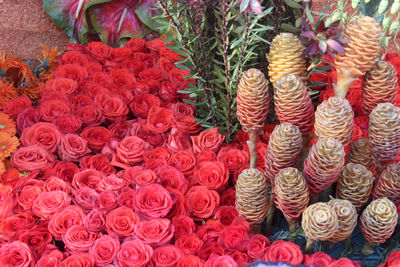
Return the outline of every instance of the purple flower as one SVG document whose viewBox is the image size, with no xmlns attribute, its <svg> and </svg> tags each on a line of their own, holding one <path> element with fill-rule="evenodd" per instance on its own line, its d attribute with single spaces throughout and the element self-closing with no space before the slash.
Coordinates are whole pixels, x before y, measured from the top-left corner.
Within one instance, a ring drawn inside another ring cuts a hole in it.
<svg viewBox="0 0 400 267">
<path fill-rule="evenodd" d="M 246 10 L 249 13 L 262 14 L 262 8 L 260 3 L 259 0 L 239 0 L 240 6 L 240 11 L 241 13 Z"/>
</svg>

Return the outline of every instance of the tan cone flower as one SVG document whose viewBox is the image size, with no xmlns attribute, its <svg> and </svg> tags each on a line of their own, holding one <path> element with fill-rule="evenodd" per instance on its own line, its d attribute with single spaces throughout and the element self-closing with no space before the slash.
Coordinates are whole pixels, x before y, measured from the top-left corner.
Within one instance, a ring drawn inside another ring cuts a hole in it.
<svg viewBox="0 0 400 267">
<path fill-rule="evenodd" d="M 342 241 L 350 237 L 353 231 L 357 224 L 357 212 L 354 206 L 351 202 L 347 200 L 337 199 L 333 199 L 328 202 L 328 205 L 334 209 L 338 218 L 339 226 L 338 230 L 334 234 L 329 240 L 329 241 L 334 243 Z"/>
<path fill-rule="evenodd" d="M 397 224 L 398 218 L 398 214 L 395 206 L 393 202 L 386 198 L 381 198 L 373 201 L 369 204 L 363 212 L 360 218 L 360 227 L 363 234 L 366 240 L 372 244 L 377 245 L 384 243 L 387 239 L 391 237 L 394 231 Z"/>
<path fill-rule="evenodd" d="M 366 138 L 360 138 L 351 144 L 349 153 L 348 153 L 346 162 L 349 163 L 360 164 L 364 166 L 369 170 L 371 171 L 374 176 L 375 172 L 376 167 L 373 160 L 372 153 L 369 142 L 370 141 Z"/>
<path fill-rule="evenodd" d="M 317 193 L 328 188 L 332 183 L 336 182 L 339 176 L 339 174 L 344 164 L 345 156 L 343 145 L 338 141 L 333 138 L 321 138 L 312 147 L 304 163 L 304 175 L 309 187 L 311 192 Z"/>
<path fill-rule="evenodd" d="M 274 190 L 276 198 L 275 201 L 278 208 L 282 211 L 285 216 L 293 219 L 298 218 L 307 206 L 309 201 L 309 193 L 308 189 L 307 184 L 302 174 L 295 168 L 288 167 L 282 170 L 276 175 L 275 180 L 275 185 Z"/>
<path fill-rule="evenodd" d="M 268 113 L 270 102 L 268 88 L 268 80 L 266 80 L 264 74 L 260 70 L 252 68 L 244 72 L 238 85 L 237 98 L 237 115 L 244 131 L 257 130 L 263 128 L 266 117 Z"/>
<path fill-rule="evenodd" d="M 279 78 L 286 74 L 294 74 L 304 80 L 306 76 L 306 62 L 301 56 L 305 48 L 304 47 L 299 39 L 294 35 L 290 33 L 281 33 L 273 39 L 268 55 L 266 55 L 269 64 L 268 68 L 270 80 L 274 85 Z"/>
<path fill-rule="evenodd" d="M 375 160 L 375 164 L 380 166 L 381 168 L 396 159 L 400 151 L 400 109 L 392 104 L 388 103 L 381 103 L 374 108 L 369 117 L 369 132 L 370 144 L 373 156 Z"/>
<path fill-rule="evenodd" d="M 339 225 L 338 218 L 334 209 L 327 204 L 322 202 L 313 204 L 306 208 L 302 215 L 302 227 L 308 239 L 325 241 L 331 238 L 339 229 Z"/>
<path fill-rule="evenodd" d="M 281 76 L 276 83 L 274 89 L 274 99 L 276 115 L 281 123 L 290 123 L 299 127 L 302 133 L 306 133 L 311 131 L 314 123 L 314 108 L 310 97 L 307 91 L 307 89 L 302 80 L 293 74 Z"/>
<path fill-rule="evenodd" d="M 398 88 L 398 80 L 396 75 L 396 71 L 392 64 L 386 61 L 380 61 L 375 63 L 371 70 L 367 73 L 364 79 L 363 94 L 363 99 L 364 107 L 365 111 L 369 114 L 379 103 L 388 103 L 395 104 Z"/>
<path fill-rule="evenodd" d="M 315 133 L 318 138 L 327 137 L 332 137 L 341 142 L 345 147 L 351 140 L 353 132 L 354 118 L 354 114 L 350 104 L 346 99 L 338 97 L 331 97 L 320 104 L 317 108 L 315 115 Z"/>
<path fill-rule="evenodd" d="M 289 167 L 294 167 L 301 154 L 302 148 L 302 136 L 300 131 L 298 127 L 287 123 L 285 123 L 276 126 L 272 133 L 270 137 L 266 154 L 266 159 L 265 163 L 266 169 L 265 176 L 273 182 L 275 175 L 282 169 Z"/>
<path fill-rule="evenodd" d="M 240 216 L 243 216 L 249 223 L 254 224 L 258 224 L 262 222 L 266 216 L 268 208 L 268 200 L 267 183 L 265 178 L 261 172 L 256 169 L 253 168 L 249 169 L 245 169 L 239 176 L 235 186 L 236 190 L 236 208 L 238 211 Z"/>
<path fill-rule="evenodd" d="M 374 189 L 373 194 L 374 199 L 386 197 L 393 202 L 396 206 L 400 205 L 400 162 L 397 162 L 388 166 L 382 173 L 378 179 Z"/>
<path fill-rule="evenodd" d="M 348 23 L 345 30 L 343 38 L 347 39 L 349 42 L 344 45 L 345 54 L 338 53 L 336 54 L 335 65 L 337 72 L 337 88 L 335 88 L 335 96 L 345 97 L 346 94 L 353 81 L 370 70 L 374 63 L 374 60 L 377 56 L 380 45 L 380 38 L 382 29 L 373 17 L 360 16 Z"/>
<path fill-rule="evenodd" d="M 359 212 L 364 204 L 368 201 L 371 196 L 374 183 L 374 177 L 370 171 L 364 166 L 359 164 L 348 163 L 343 169 L 339 176 L 337 183 L 336 192 L 336 197 L 340 199 L 344 199 L 350 201 L 354 205 L 358 212 Z"/>
</svg>

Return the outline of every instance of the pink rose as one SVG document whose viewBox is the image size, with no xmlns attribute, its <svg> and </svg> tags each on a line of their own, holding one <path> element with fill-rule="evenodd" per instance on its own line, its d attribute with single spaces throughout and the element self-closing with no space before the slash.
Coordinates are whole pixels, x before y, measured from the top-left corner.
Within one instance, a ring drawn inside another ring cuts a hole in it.
<svg viewBox="0 0 400 267">
<path fill-rule="evenodd" d="M 71 251 L 72 252 L 87 252 L 89 249 L 94 243 L 97 237 L 97 233 L 89 232 L 81 225 L 74 225 L 67 230 L 66 234 L 62 236 L 62 239 L 67 249 Z"/>
<path fill-rule="evenodd" d="M 133 241 L 128 241 L 122 244 L 120 250 L 117 255 L 117 259 L 118 263 L 121 267 L 132 267 L 130 266 L 142 267 L 146 266 L 147 263 L 149 263 L 153 255 L 153 249 L 148 245 L 138 240 L 131 240 Z"/>
<path fill-rule="evenodd" d="M 146 221 L 142 221 L 135 224 L 134 231 L 135 238 L 141 241 L 146 244 L 153 246 L 158 246 L 166 244 L 170 242 L 173 236 L 174 230 L 173 226 L 169 219 L 164 219 L 159 218 Z"/>
<path fill-rule="evenodd" d="M 104 235 L 96 240 L 92 247 L 90 247 L 89 252 L 89 253 L 94 256 L 95 260 L 95 263 L 99 266 L 104 266 L 104 265 L 112 263 L 116 257 L 117 253 L 118 252 L 120 248 L 120 241 L 108 235 Z"/>
<path fill-rule="evenodd" d="M 51 191 L 49 192 L 44 192 L 40 193 L 34 202 L 32 207 L 32 211 L 39 217 L 44 218 L 42 219 L 47 219 L 55 213 L 61 211 L 66 207 L 70 205 L 71 199 L 65 192 L 59 191 Z"/>
</svg>

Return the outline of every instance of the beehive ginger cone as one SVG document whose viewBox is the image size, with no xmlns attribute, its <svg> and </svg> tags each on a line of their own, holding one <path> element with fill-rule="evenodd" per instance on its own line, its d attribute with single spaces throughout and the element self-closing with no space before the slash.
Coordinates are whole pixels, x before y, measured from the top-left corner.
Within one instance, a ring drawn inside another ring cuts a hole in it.
<svg viewBox="0 0 400 267">
<path fill-rule="evenodd" d="M 296 227 L 296 220 L 301 214 L 307 206 L 309 201 L 309 191 L 305 180 L 301 172 L 294 168 L 290 167 L 282 170 L 276 175 L 275 180 L 274 192 L 275 194 L 275 202 L 277 206 L 282 212 L 287 220 L 290 228 Z M 290 229 L 292 233 L 294 229 Z"/>
<path fill-rule="evenodd" d="M 351 143 L 349 152 L 347 156 L 346 162 L 349 163 L 359 164 L 364 166 L 373 173 L 371 174 L 375 176 L 375 170 L 376 166 L 375 166 L 368 138 L 360 138 L 355 141 Z"/>
<path fill-rule="evenodd" d="M 277 125 L 273 131 L 270 137 L 266 154 L 265 166 L 266 168 L 265 175 L 270 180 L 272 184 L 275 176 L 280 170 L 289 167 L 294 167 L 301 154 L 302 148 L 302 135 L 299 128 L 294 125 L 286 123 L 282 123 L 284 124 Z"/>
<path fill-rule="evenodd" d="M 304 176 L 308 184 L 310 190 L 314 195 L 327 188 L 338 179 L 341 170 L 344 164 L 345 158 L 345 153 L 342 143 L 331 137 L 329 138 L 322 138 L 318 140 L 318 142 L 313 145 L 304 163 Z"/>
<path fill-rule="evenodd" d="M 370 171 L 364 166 L 359 164 L 349 163 L 343 168 L 340 174 L 337 182 L 336 189 L 336 198 L 347 200 L 351 202 L 356 208 L 357 212 L 359 212 L 364 204 L 369 200 L 371 196 L 374 183 L 374 177 Z"/>
<path fill-rule="evenodd" d="M 334 65 L 337 71 L 337 85 L 334 87 L 336 96 L 345 97 L 353 81 L 370 70 L 374 63 L 374 59 L 377 57 L 380 44 L 380 38 L 382 29 L 375 20 L 376 19 L 366 16 L 361 16 L 356 18 L 349 23 L 346 26 L 343 38 L 349 40 L 344 46 L 344 54 L 338 53 L 335 60 Z"/>
<path fill-rule="evenodd" d="M 376 199 L 386 197 L 393 202 L 396 206 L 400 205 L 400 162 L 397 162 L 388 166 L 382 173 L 378 179 L 376 183 L 375 187 L 373 191 L 373 198 Z"/>
<path fill-rule="evenodd" d="M 395 104 L 398 88 L 398 80 L 396 75 L 396 71 L 392 64 L 386 61 L 377 61 L 374 65 L 370 71 L 366 75 L 364 79 L 363 92 L 362 97 L 365 111 L 370 114 L 375 107 L 380 103 L 388 103 Z"/>
<path fill-rule="evenodd" d="M 275 85 L 276 81 L 281 77 L 286 74 L 295 74 L 303 80 L 305 80 L 306 74 L 306 62 L 301 56 L 305 48 L 304 47 L 299 39 L 294 35 L 290 33 L 281 33 L 273 39 L 271 44 L 269 53 L 266 56 L 269 64 L 268 67 L 268 72 L 271 82 Z"/>
<path fill-rule="evenodd" d="M 334 243 L 342 241 L 350 237 L 355 228 L 357 224 L 357 212 L 355 207 L 350 201 L 341 199 L 331 199 L 327 204 L 334 209 L 338 218 L 339 225 L 338 230 L 334 232 L 333 236 L 329 238 L 329 241 Z"/>
<path fill-rule="evenodd" d="M 300 78 L 293 74 L 285 75 L 278 79 L 274 87 L 274 99 L 276 115 L 281 123 L 289 123 L 298 126 L 302 133 L 307 133 L 312 130 L 314 122 L 314 108 L 306 87 Z"/>
<path fill-rule="evenodd" d="M 398 214 L 395 206 L 393 202 L 386 198 L 381 198 L 373 201 L 367 206 L 360 217 L 360 227 L 363 234 L 366 240 L 370 243 L 374 245 L 378 245 L 384 243 L 387 239 L 391 237 L 394 231 L 397 224 L 398 218 Z"/>
<path fill-rule="evenodd" d="M 354 114 L 350 104 L 346 99 L 338 97 L 331 97 L 320 104 L 317 108 L 315 114 L 315 133 L 318 138 L 328 137 L 332 137 L 341 142 L 344 146 L 348 145 L 351 140 L 353 132 L 354 120 Z"/>
<path fill-rule="evenodd" d="M 263 221 L 266 216 L 268 209 L 268 198 L 267 183 L 265 178 L 261 172 L 254 168 L 245 169 L 239 176 L 235 186 L 236 190 L 236 208 L 238 211 L 240 216 L 242 216 L 251 224 L 259 224 Z"/>
<path fill-rule="evenodd" d="M 400 109 L 392 104 L 388 103 L 381 103 L 374 108 L 369 117 L 369 134 L 370 144 L 375 164 L 382 169 L 390 163 L 395 160 L 400 152 Z"/>
</svg>

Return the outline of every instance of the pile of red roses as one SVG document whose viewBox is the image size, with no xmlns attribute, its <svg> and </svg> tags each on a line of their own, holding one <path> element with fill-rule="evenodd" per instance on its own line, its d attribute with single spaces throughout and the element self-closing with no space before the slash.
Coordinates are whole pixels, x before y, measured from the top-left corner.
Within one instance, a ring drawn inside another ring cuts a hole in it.
<svg viewBox="0 0 400 267">
<path fill-rule="evenodd" d="M 243 133 L 239 134 L 239 143 L 224 144 L 224 137 L 215 129 L 203 131 L 194 119 L 194 107 L 183 102 L 177 91 L 184 89 L 190 81 L 183 79 L 187 72 L 173 65 L 179 58 L 177 54 L 168 49 L 162 40 L 156 39 L 148 42 L 140 39 L 132 39 L 122 48 L 111 48 L 101 43 L 94 42 L 87 45 L 69 45 L 68 51 L 59 58 L 59 65 L 43 91 L 38 102 L 33 104 L 27 97 L 14 98 L 2 110 L 15 120 L 21 146 L 10 158 L 11 167 L 1 176 L 0 199 L 0 266 L 75 266 L 208 266 L 243 266 L 258 259 L 296 264 L 300 263 L 327 266 L 359 266 L 359 263 L 343 258 L 335 260 L 323 252 L 305 256 L 296 244 L 284 241 L 269 242 L 266 236 L 249 234 L 249 224 L 236 212 L 234 182 L 241 170 L 248 167 L 249 156 Z M 274 126 L 268 124 L 258 145 L 259 165 L 262 170 L 267 143 Z"/>
</svg>

